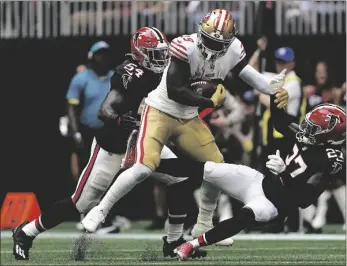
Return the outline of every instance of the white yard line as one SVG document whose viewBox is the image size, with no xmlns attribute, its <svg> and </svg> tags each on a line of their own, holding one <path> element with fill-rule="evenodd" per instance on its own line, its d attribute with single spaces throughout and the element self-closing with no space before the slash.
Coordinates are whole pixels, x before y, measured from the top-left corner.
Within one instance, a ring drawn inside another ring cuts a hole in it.
<svg viewBox="0 0 347 266">
<path fill-rule="evenodd" d="M 308 241 L 312 240 L 339 241 L 346 240 L 346 236 L 342 234 L 314 234 L 310 235 L 300 234 L 241 234 L 233 237 L 234 240 L 250 240 L 254 241 L 261 240 L 300 240 L 308 240 Z M 161 240 L 163 235 L 163 234 L 154 233 L 148 234 L 150 233 L 137 234 L 139 233 L 121 233 L 119 234 L 99 235 L 91 234 L 90 236 L 100 239 L 108 239 L 147 240 Z M 82 235 L 81 233 L 75 232 L 45 232 L 37 237 L 39 238 L 46 239 L 57 239 L 76 238 Z M 8 231 L 1 231 L 1 238 L 8 238 L 12 237 L 12 232 Z M 191 239 L 191 237 L 187 236 L 186 239 Z"/>
</svg>

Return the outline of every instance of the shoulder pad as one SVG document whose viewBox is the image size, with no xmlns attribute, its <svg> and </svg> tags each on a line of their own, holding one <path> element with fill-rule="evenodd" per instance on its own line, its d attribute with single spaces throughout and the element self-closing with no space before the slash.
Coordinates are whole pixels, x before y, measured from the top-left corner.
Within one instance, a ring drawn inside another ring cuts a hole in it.
<svg viewBox="0 0 347 266">
<path fill-rule="evenodd" d="M 235 39 L 230 46 L 229 50 L 230 49 L 231 49 L 233 53 L 233 58 L 238 61 L 243 60 L 241 59 L 245 58 L 246 54 L 244 47 L 241 41 L 237 38 L 235 38 Z"/>
<path fill-rule="evenodd" d="M 170 55 L 187 62 L 189 62 L 189 57 L 191 54 L 196 44 L 196 35 L 195 37 L 193 33 L 192 35 L 184 35 L 176 38 L 172 40 L 169 47 L 169 51 Z"/>
<path fill-rule="evenodd" d="M 339 149 L 335 149 L 331 147 L 325 149 L 328 162 L 328 170 L 331 175 L 332 175 L 336 174 L 342 170 L 345 165 L 345 157 L 343 152 Z"/>
</svg>

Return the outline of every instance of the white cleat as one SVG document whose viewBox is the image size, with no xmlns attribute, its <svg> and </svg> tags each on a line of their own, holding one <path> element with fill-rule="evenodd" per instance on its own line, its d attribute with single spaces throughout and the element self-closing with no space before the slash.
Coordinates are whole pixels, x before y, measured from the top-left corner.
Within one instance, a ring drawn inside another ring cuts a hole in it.
<svg viewBox="0 0 347 266">
<path fill-rule="evenodd" d="M 199 224 L 195 224 L 193 229 L 191 233 L 194 238 L 196 238 L 201 235 L 210 230 L 211 228 L 212 230 L 212 226 L 207 226 Z M 228 238 L 223 240 L 214 244 L 217 246 L 231 246 L 234 244 L 234 240 L 230 237 Z"/>
<path fill-rule="evenodd" d="M 93 207 L 90 211 L 81 222 L 81 223 L 86 231 L 90 233 L 94 233 L 105 220 L 106 215 L 104 214 L 102 210 L 98 208 L 98 206 Z"/>
</svg>

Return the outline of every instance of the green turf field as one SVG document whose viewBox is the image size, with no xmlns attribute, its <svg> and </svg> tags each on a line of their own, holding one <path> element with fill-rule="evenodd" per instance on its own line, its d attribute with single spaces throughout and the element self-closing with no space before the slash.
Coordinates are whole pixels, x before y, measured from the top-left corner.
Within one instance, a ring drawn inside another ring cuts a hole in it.
<svg viewBox="0 0 347 266">
<path fill-rule="evenodd" d="M 78 234 L 70 232 L 71 226 L 64 225 L 50 233 L 45 233 L 35 240 L 29 261 L 15 261 L 12 255 L 12 240 L 9 232 L 1 234 L 1 265 L 179 265 L 277 265 L 346 265 L 346 243 L 342 240 L 318 240 L 320 236 L 315 240 L 305 240 L 305 236 L 301 235 L 298 240 L 255 240 L 252 235 L 241 235 L 241 239 L 236 237 L 234 246 L 229 248 L 212 246 L 207 248 L 208 258 L 190 260 L 186 262 L 179 262 L 174 259 L 163 259 L 161 251 L 162 243 L 160 239 L 161 233 L 147 234 L 135 228 L 123 234 L 117 234 L 112 236 L 88 238 L 84 243 L 89 248 L 87 253 L 76 251 L 75 244 Z M 250 240 L 243 240 L 245 236 Z M 81 258 L 86 253 L 85 259 Z M 136 237 L 140 239 L 128 239 Z M 284 234 L 284 238 L 289 237 Z"/>
<path fill-rule="evenodd" d="M 114 265 L 178 265 L 177 261 L 173 259 L 167 260 L 162 258 L 161 251 L 161 241 L 155 240 L 116 240 L 108 239 L 98 240 L 90 245 L 90 251 L 84 261 L 75 261 L 73 257 L 77 254 L 73 252 L 73 241 L 70 239 L 37 239 L 34 248 L 32 249 L 30 261 L 15 261 L 12 256 L 12 244 L 11 239 L 2 239 L 1 244 L 1 265 Z M 212 247 L 208 249 L 208 257 L 203 259 L 196 259 L 181 263 L 187 265 L 295 265 L 346 265 L 345 252 L 345 243 L 342 241 L 237 241 L 233 247 L 229 248 Z"/>
</svg>

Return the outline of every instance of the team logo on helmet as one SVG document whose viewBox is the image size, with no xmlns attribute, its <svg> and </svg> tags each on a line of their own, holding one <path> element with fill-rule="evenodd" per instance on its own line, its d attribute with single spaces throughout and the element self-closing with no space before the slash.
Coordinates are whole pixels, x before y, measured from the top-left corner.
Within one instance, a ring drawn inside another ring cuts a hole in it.
<svg viewBox="0 0 347 266">
<path fill-rule="evenodd" d="M 328 118 L 324 121 L 328 122 L 327 132 L 328 131 L 330 131 L 335 128 L 336 124 L 341 122 L 340 117 L 334 114 L 328 114 L 327 117 Z"/>
</svg>

